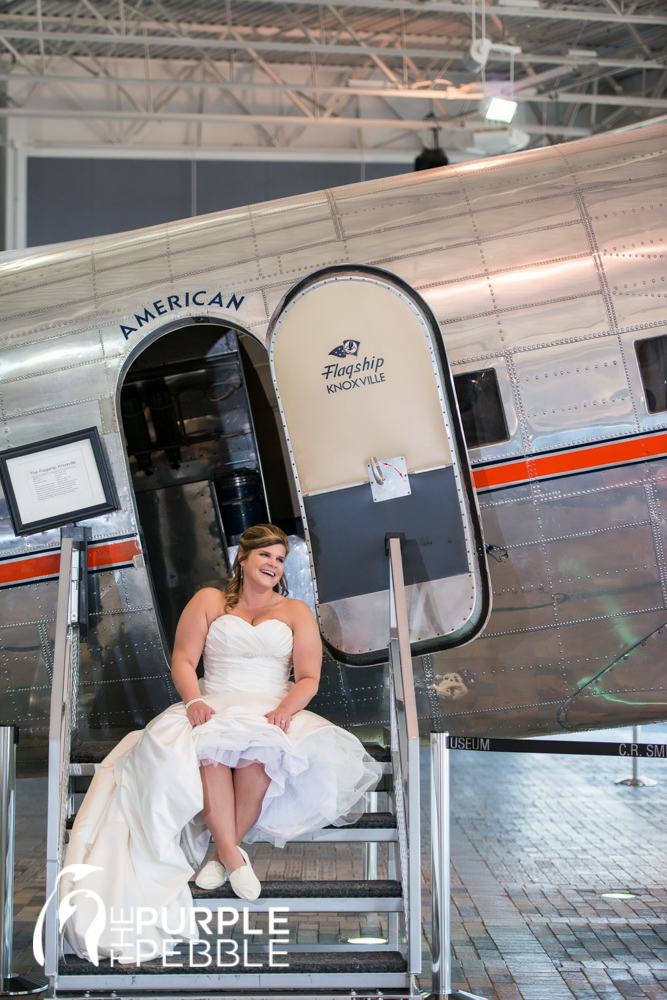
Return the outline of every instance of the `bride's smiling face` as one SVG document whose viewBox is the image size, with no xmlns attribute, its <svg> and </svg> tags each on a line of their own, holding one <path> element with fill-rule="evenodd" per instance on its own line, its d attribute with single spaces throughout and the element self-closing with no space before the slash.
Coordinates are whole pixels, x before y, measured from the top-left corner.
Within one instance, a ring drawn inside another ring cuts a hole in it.
<svg viewBox="0 0 667 1000">
<path fill-rule="evenodd" d="M 285 547 L 281 544 L 275 544 L 252 550 L 242 563 L 244 585 L 251 583 L 260 588 L 270 590 L 277 584 L 283 574 L 286 555 Z"/>
</svg>

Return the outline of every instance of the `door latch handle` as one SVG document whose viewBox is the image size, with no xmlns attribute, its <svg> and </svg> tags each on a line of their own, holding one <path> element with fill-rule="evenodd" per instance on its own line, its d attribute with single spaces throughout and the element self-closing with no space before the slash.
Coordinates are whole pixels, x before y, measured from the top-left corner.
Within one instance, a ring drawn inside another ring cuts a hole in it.
<svg viewBox="0 0 667 1000">
<path fill-rule="evenodd" d="M 375 480 L 378 485 L 383 485 L 385 482 L 385 476 L 378 461 L 376 457 L 372 456 L 371 455 L 370 464 Z"/>
</svg>

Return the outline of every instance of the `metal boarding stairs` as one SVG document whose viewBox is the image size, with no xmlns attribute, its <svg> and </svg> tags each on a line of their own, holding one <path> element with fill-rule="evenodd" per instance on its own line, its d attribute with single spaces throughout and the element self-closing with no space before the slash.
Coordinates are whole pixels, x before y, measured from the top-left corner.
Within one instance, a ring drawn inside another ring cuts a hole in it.
<svg viewBox="0 0 667 1000">
<path fill-rule="evenodd" d="M 301 996 L 324 989 L 349 995 L 354 992 L 419 997 L 416 977 L 421 971 L 421 873 L 419 763 L 419 738 L 399 537 L 387 539 L 390 564 L 390 749 L 371 744 L 366 750 L 383 764 L 384 774 L 378 790 L 367 797 L 367 811 L 355 825 L 340 828 L 330 827 L 297 838 L 299 842 L 320 843 L 345 842 L 363 845 L 364 879 L 352 881 L 264 881 L 260 898 L 252 904 L 237 898 L 228 885 L 207 892 L 190 883 L 196 907 L 214 913 L 223 908 L 251 918 L 272 908 L 284 908 L 289 923 L 299 914 L 387 914 L 387 940 L 379 945 L 352 944 L 344 940 L 323 944 L 274 943 L 244 946 L 242 961 L 232 966 L 225 948 L 221 966 L 200 964 L 195 945 L 193 964 L 177 969 L 164 967 L 160 958 L 130 967 L 102 959 L 97 967 L 69 952 L 58 922 L 58 881 L 64 862 L 68 828 L 94 771 L 111 744 L 90 744 L 71 749 L 76 723 L 79 640 L 86 636 L 87 618 L 85 584 L 87 577 L 85 530 L 77 527 L 63 529 L 49 739 L 49 756 L 46 899 L 52 898 L 45 917 L 44 967 L 52 996 L 86 992 L 108 994 L 166 991 L 173 997 L 243 989 L 245 996 L 276 996 L 282 991 L 298 991 Z M 377 844 L 388 844 L 387 880 L 377 880 Z M 380 797 L 386 800 L 384 811 L 377 811 Z"/>
</svg>

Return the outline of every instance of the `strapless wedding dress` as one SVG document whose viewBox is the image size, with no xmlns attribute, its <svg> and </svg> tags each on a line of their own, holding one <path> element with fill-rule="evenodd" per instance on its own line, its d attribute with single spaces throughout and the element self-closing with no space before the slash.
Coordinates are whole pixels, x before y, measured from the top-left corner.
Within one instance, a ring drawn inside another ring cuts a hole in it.
<svg viewBox="0 0 667 1000">
<path fill-rule="evenodd" d="M 327 826 L 352 823 L 363 811 L 363 794 L 376 786 L 382 769 L 368 756 L 358 738 L 306 709 L 293 715 L 287 734 L 264 717 L 277 706 L 288 691 L 293 639 L 291 628 L 274 618 L 255 625 L 229 613 L 215 620 L 209 628 L 204 650 L 204 679 L 200 683 L 201 696 L 216 712 L 206 724 L 192 728 L 182 703 L 169 707 L 142 731 L 129 734 L 99 766 L 77 816 L 70 839 L 65 865 L 96 866 L 76 882 L 80 869 L 62 876 L 60 898 L 73 891 L 71 916 L 64 929 L 67 939 L 79 957 L 110 956 L 126 963 L 148 958 L 148 941 L 160 956 L 164 939 L 197 937 L 188 920 L 193 906 L 188 882 L 203 860 L 210 838 L 201 815 L 203 800 L 199 763 L 222 763 L 234 768 L 260 760 L 271 779 L 259 818 L 244 838 L 245 842 L 269 841 L 279 846 L 298 835 Z M 144 943 L 139 956 L 129 917 L 142 907 L 152 908 L 141 934 Z M 106 908 L 105 926 L 100 929 L 98 898 Z M 126 933 L 120 933 L 121 913 L 126 917 Z M 152 911 L 158 914 L 154 924 L 149 920 Z"/>
</svg>

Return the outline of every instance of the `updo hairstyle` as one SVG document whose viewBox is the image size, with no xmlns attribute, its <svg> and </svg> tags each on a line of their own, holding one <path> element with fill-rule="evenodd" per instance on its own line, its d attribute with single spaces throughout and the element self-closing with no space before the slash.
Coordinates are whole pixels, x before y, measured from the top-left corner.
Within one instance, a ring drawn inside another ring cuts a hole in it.
<svg viewBox="0 0 667 1000">
<path fill-rule="evenodd" d="M 286 534 L 277 526 L 270 524 L 260 524 L 248 528 L 240 537 L 239 544 L 230 575 L 225 588 L 225 614 L 234 608 L 240 599 L 243 587 L 241 571 L 242 561 L 254 550 L 278 544 L 284 545 L 286 556 L 289 552 L 289 544 Z M 284 573 L 272 590 L 285 596 L 289 593 Z"/>
</svg>

